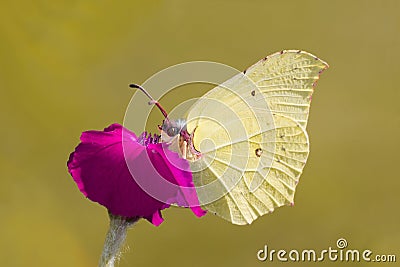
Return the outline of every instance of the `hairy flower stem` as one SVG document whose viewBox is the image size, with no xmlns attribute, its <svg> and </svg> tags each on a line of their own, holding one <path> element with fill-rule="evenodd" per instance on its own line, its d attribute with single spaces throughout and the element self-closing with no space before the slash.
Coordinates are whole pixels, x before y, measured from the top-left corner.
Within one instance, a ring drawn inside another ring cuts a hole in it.
<svg viewBox="0 0 400 267">
<path fill-rule="evenodd" d="M 119 257 L 121 253 L 121 249 L 123 245 L 127 235 L 127 231 L 133 224 L 139 220 L 139 217 L 129 218 L 114 215 L 109 213 L 110 220 L 110 224 L 109 229 L 107 233 L 103 250 L 99 263 L 99 267 L 114 267 L 115 262 L 118 261 Z"/>
</svg>

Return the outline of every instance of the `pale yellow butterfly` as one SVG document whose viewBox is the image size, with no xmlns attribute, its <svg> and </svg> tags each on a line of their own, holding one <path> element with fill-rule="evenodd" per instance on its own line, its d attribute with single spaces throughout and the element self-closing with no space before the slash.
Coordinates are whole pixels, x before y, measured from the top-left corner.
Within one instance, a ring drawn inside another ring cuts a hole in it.
<svg viewBox="0 0 400 267">
<path fill-rule="evenodd" d="M 249 224 L 262 215 L 272 212 L 275 208 L 285 205 L 293 205 L 295 190 L 309 153 L 309 141 L 306 129 L 312 93 L 321 72 L 328 68 L 328 64 L 311 54 L 303 51 L 293 50 L 285 50 L 266 57 L 236 76 L 216 87 L 200 98 L 189 110 L 186 121 L 165 121 L 163 126 L 162 140 L 171 143 L 171 148 L 180 152 L 182 156 L 190 161 L 194 181 L 200 202 L 203 208 L 235 224 Z"/>
</svg>

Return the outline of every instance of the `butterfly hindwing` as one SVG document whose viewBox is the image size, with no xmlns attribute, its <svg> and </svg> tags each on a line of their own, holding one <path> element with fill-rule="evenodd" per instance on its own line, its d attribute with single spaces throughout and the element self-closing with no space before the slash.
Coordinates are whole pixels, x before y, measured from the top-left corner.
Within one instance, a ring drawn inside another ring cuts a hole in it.
<svg viewBox="0 0 400 267">
<path fill-rule="evenodd" d="M 260 216 L 273 211 L 277 207 L 293 203 L 295 189 L 308 155 L 308 140 L 307 135 L 301 126 L 289 118 L 278 115 L 274 115 L 276 123 L 274 129 L 260 133 L 265 141 L 260 143 L 256 142 L 247 151 L 250 158 L 245 169 L 238 169 L 230 164 L 222 164 L 218 151 L 211 151 L 216 155 L 211 163 L 206 159 L 202 158 L 191 164 L 196 165 L 203 164 L 208 166 L 202 171 L 193 173 L 193 177 L 196 187 L 206 186 L 204 191 L 198 189 L 198 195 L 201 203 L 205 203 L 204 208 L 233 223 L 241 225 L 250 223 Z M 221 196 L 216 200 L 210 202 L 210 192 L 220 192 Z M 254 179 L 260 181 L 255 189 L 251 189 L 251 184 Z M 261 157 L 257 157 L 255 151 L 259 147 L 263 152 Z M 276 144 L 272 146 L 267 140 L 276 140 Z M 256 165 L 251 168 L 249 164 Z"/>
</svg>

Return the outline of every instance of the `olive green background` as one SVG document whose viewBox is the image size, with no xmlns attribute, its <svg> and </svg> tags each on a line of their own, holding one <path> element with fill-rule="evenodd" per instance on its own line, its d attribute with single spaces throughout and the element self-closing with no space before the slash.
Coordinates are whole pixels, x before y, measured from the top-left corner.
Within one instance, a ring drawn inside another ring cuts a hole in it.
<svg viewBox="0 0 400 267">
<path fill-rule="evenodd" d="M 400 1 L 176 1 L 3 1 L 0 5 L 0 141 L 0 261 L 2 266 L 96 266 L 108 224 L 107 212 L 103 207 L 84 198 L 67 172 L 66 163 L 69 154 L 78 143 L 81 131 L 92 129 L 101 129 L 114 122 L 121 122 L 133 92 L 126 86 L 131 82 L 142 83 L 154 73 L 174 64 L 196 60 L 206 60 L 224 63 L 239 69 L 244 69 L 266 55 L 285 49 L 301 49 L 313 53 L 330 64 L 330 68 L 322 75 L 314 94 L 308 130 L 311 141 L 311 154 L 296 192 L 296 206 L 284 207 L 259 219 L 249 226 L 235 226 L 210 214 L 199 219 L 186 209 L 173 208 L 163 211 L 165 222 L 158 228 L 142 220 L 130 231 L 127 243 L 130 248 L 123 256 L 119 266 L 342 266 L 341 262 L 307 263 L 258 262 L 255 253 L 266 244 L 272 249 L 324 249 L 335 246 L 337 238 L 346 237 L 350 248 L 369 249 L 376 254 L 396 254 L 399 262 L 400 252 L 399 178 L 400 94 L 398 81 L 400 56 Z M 168 109 L 186 96 L 166 98 L 163 103 Z M 393 266 L 397 264 L 358 263 L 350 266 Z"/>
</svg>

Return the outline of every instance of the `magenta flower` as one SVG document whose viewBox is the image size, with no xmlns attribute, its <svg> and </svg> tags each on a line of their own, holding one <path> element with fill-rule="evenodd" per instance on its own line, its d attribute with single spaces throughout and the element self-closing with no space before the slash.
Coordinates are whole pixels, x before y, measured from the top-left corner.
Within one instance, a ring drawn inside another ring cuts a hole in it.
<svg viewBox="0 0 400 267">
<path fill-rule="evenodd" d="M 118 124 L 113 124 L 101 131 L 91 131 L 83 132 L 81 136 L 81 142 L 71 154 L 67 163 L 68 169 L 79 189 L 86 197 L 106 207 L 109 213 L 110 224 L 99 263 L 99 267 L 113 267 L 115 262 L 119 259 L 120 251 L 126 237 L 128 229 L 141 218 L 145 218 L 153 224 L 157 226 L 164 222 L 160 211 L 174 204 L 184 207 L 190 207 L 194 214 L 199 217 L 203 216 L 207 212 L 200 208 L 198 197 L 195 189 L 189 164 L 185 159 L 180 158 L 179 154 L 169 150 L 168 143 L 159 143 L 159 136 L 153 136 L 143 133 L 138 137 L 132 132 Z M 167 113 L 158 102 L 153 99 L 145 89 L 140 86 L 132 84 L 130 87 L 139 89 L 151 99 L 150 104 L 155 104 L 165 117 L 164 123 L 170 122 Z M 185 132 L 177 133 L 181 136 L 187 136 Z"/>
<path fill-rule="evenodd" d="M 151 136 L 144 133 L 138 137 L 132 132 L 118 124 L 113 124 L 101 131 L 91 131 L 83 132 L 81 136 L 81 142 L 70 156 L 67 164 L 69 171 L 81 192 L 88 198 L 106 207 L 111 214 L 128 218 L 144 218 L 157 226 L 163 222 L 161 211 L 173 204 L 190 208 L 197 217 L 203 216 L 206 212 L 200 208 L 199 203 L 192 179 L 192 175 L 187 161 L 179 157 L 177 153 L 168 150 L 168 145 L 158 142 L 158 136 Z"/>
</svg>

